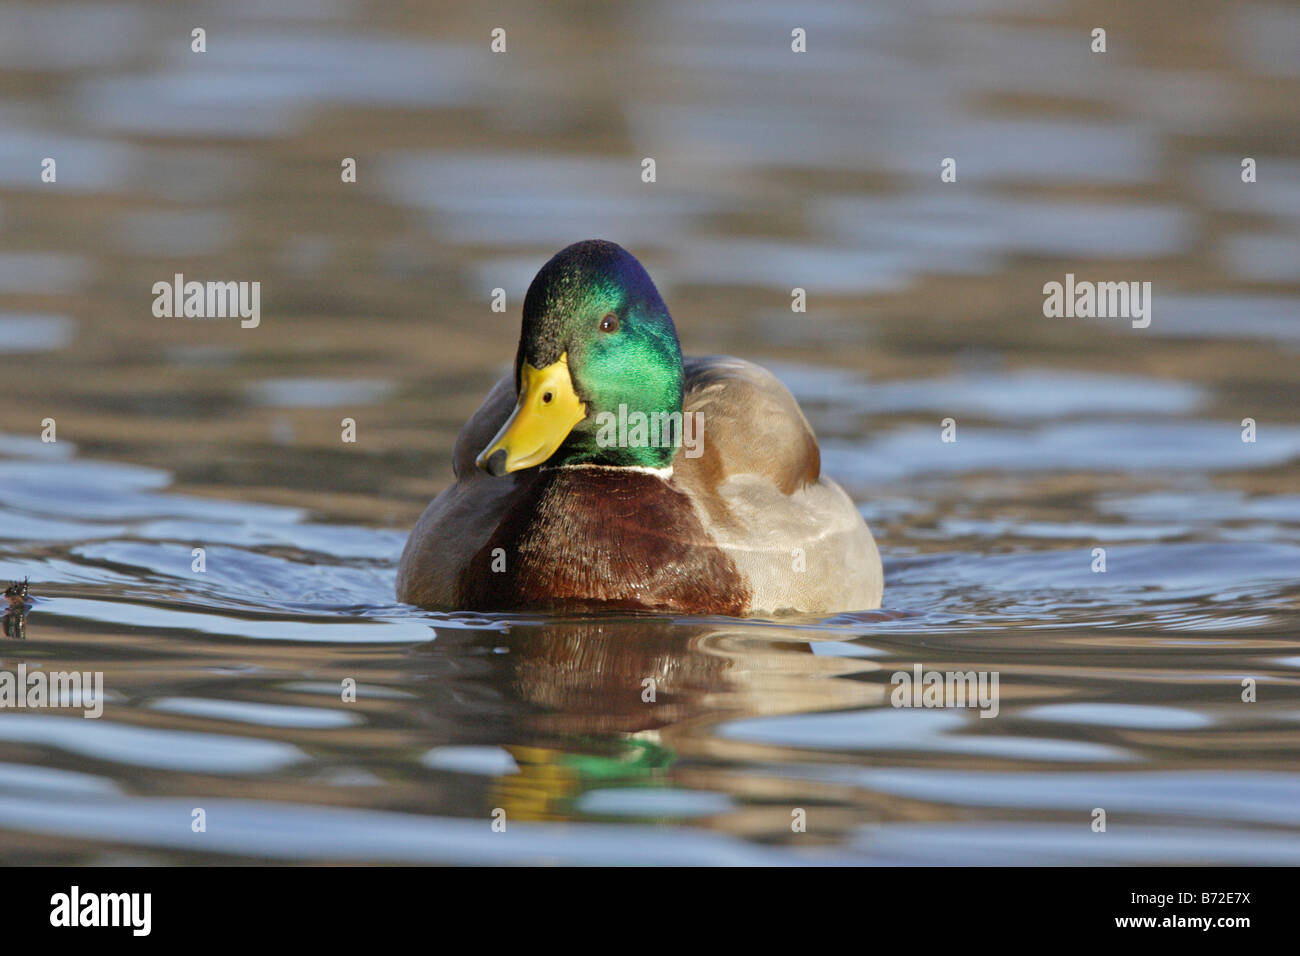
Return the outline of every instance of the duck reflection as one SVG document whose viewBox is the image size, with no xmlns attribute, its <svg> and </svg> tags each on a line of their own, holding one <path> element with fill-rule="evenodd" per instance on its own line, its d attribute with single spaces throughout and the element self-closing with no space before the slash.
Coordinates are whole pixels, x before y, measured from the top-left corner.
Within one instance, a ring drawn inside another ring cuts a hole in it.
<svg viewBox="0 0 1300 956">
<path fill-rule="evenodd" d="M 730 813 L 706 821 L 713 827 L 790 833 L 791 802 L 834 803 L 837 795 L 811 780 L 754 772 L 754 761 L 784 762 L 784 748 L 727 739 L 719 726 L 736 719 L 880 705 L 884 685 L 850 678 L 877 668 L 867 660 L 814 654 L 812 644 L 826 639 L 816 631 L 739 622 L 693 622 L 639 617 L 565 620 L 517 626 L 504 643 L 498 633 L 444 630 L 423 650 L 455 670 L 461 685 L 428 714 L 454 744 L 466 743 L 465 728 L 472 726 L 468 742 L 501 746 L 514 758 L 514 772 L 494 774 L 482 796 L 486 812 L 502 808 L 509 820 L 600 819 L 584 809 L 584 796 L 594 790 L 652 788 L 720 793 L 748 806 L 744 814 Z M 659 813 L 632 811 L 633 819 L 663 819 Z M 453 675 L 436 666 L 438 682 Z"/>
</svg>

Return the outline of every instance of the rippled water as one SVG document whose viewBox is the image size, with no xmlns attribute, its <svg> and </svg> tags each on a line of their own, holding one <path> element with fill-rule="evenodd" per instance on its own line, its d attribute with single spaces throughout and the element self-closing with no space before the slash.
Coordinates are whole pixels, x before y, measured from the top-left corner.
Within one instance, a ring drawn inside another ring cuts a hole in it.
<svg viewBox="0 0 1300 956">
<path fill-rule="evenodd" d="M 67 708 L 0 712 L 0 858 L 12 863 L 291 861 L 686 863 L 1300 863 L 1300 144 L 1295 140 L 1300 7 L 1248 2 L 1221 9 L 1000 1 L 801 5 L 771 3 L 570 5 L 566 16 L 513 5 L 496 12 L 298 0 L 205 8 L 209 53 L 188 51 L 192 16 L 166 3 L 0 4 L 0 579 L 31 578 L 24 636 L 0 639 L 0 669 L 102 671 L 107 702 L 96 721 Z M 767 364 L 792 387 L 821 438 L 824 466 L 857 500 L 886 556 L 885 608 L 821 621 L 440 615 L 394 603 L 395 559 L 419 510 L 447 480 L 454 433 L 513 355 L 522 289 L 559 246 L 595 235 L 627 244 L 660 282 L 688 352 L 733 352 Z M 174 275 L 263 282 L 262 324 L 152 318 L 152 284 Z M 1153 324 L 1042 317 L 1042 286 L 1071 272 L 1088 279 L 1152 281 Z M 921 669 L 997 673 L 999 712 L 891 707 L 892 675 Z M 1106 24 L 1111 52 L 1088 53 L 1087 31 Z M 793 25 L 809 29 L 809 54 L 788 52 Z M 491 27 L 508 29 L 509 53 L 487 52 Z M 942 157 L 958 157 L 958 183 L 938 183 Z M 1240 182 L 1240 157 L 1257 158 L 1259 182 Z M 789 312 L 792 287 L 808 289 L 809 312 Z M 641 157 L 657 158 L 658 183 L 640 182 Z M 358 183 L 338 181 L 345 156 L 358 158 Z M 38 178 L 44 156 L 58 158 L 57 184 Z M 356 419 L 358 442 L 340 442 L 342 418 Z M 504 316 L 487 306 L 494 287 L 508 292 Z"/>
</svg>

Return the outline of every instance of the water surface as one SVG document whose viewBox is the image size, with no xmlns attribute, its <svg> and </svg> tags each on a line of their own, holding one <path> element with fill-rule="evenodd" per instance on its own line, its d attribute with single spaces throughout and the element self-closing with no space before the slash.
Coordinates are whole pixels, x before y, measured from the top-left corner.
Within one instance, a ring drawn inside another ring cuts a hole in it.
<svg viewBox="0 0 1300 956">
<path fill-rule="evenodd" d="M 0 669 L 102 671 L 107 700 L 97 721 L 68 709 L 0 713 L 0 858 L 9 863 L 692 863 L 1300 864 L 1300 149 L 1294 139 L 1300 11 L 1255 1 L 1198 10 L 1162 0 L 1126 11 L 1087 2 L 838 3 L 788 4 L 586 4 L 531 12 L 301 0 L 205 7 L 209 53 L 189 53 L 190 14 L 166 3 L 0 4 L 0 580 L 32 579 L 25 637 L 0 639 Z M 821 620 L 436 614 L 395 603 L 394 570 L 408 528 L 447 480 L 454 434 L 513 356 L 521 294 L 540 263 L 569 241 L 606 237 L 631 247 L 660 283 L 688 352 L 732 352 L 770 365 L 795 392 L 821 439 L 824 465 L 857 501 L 886 555 L 885 607 Z M 262 324 L 153 318 L 151 286 L 174 275 L 262 282 Z M 1154 283 L 1153 322 L 1043 318 L 1041 288 L 1067 274 Z M 892 675 L 921 669 L 998 674 L 998 711 L 891 707 Z M 1088 53 L 1087 28 L 1105 22 L 1111 52 Z M 788 52 L 792 25 L 809 29 L 809 54 Z M 487 52 L 492 26 L 508 28 L 509 54 Z M 1240 157 L 1258 159 L 1259 183 L 1240 182 Z M 944 156 L 958 157 L 958 183 L 938 182 Z M 39 182 L 44 156 L 58 158 L 58 184 Z M 341 158 L 358 159 L 358 183 L 340 183 Z M 640 182 L 642 157 L 657 158 L 659 182 Z M 808 290 L 808 313 L 789 311 L 793 287 Z"/>
</svg>

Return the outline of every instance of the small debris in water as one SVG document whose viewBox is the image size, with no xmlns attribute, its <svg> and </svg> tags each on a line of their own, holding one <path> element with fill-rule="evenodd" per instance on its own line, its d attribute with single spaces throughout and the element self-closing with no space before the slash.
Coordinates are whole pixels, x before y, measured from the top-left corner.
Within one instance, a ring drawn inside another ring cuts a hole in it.
<svg viewBox="0 0 1300 956">
<path fill-rule="evenodd" d="M 3 617 L 3 632 L 6 637 L 14 639 L 25 639 L 25 616 L 32 606 L 27 600 L 29 593 L 29 578 L 25 578 L 21 583 L 15 582 L 5 590 L 4 594 L 8 607 Z"/>
</svg>

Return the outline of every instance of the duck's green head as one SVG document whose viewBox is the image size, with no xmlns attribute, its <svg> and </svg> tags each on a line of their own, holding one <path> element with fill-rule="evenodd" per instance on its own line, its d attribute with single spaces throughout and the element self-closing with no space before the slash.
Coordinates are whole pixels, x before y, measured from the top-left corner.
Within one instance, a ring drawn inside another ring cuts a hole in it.
<svg viewBox="0 0 1300 956">
<path fill-rule="evenodd" d="M 679 342 L 669 313 L 647 272 L 631 254 L 613 242 L 593 240 L 570 245 L 552 258 L 537 274 L 525 295 L 521 336 L 515 365 L 518 402 L 509 420 L 477 458 L 478 466 L 497 476 L 542 464 L 593 464 L 663 468 L 671 464 L 681 432 L 683 368 Z"/>
</svg>

